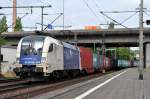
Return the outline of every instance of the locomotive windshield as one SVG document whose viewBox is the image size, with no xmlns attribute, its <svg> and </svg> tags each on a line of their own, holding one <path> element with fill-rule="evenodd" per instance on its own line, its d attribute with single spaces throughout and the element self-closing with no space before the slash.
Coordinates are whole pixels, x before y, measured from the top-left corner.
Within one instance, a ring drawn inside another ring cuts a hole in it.
<svg viewBox="0 0 150 99">
<path fill-rule="evenodd" d="M 44 37 L 31 37 L 33 36 L 25 38 L 24 38 L 22 42 L 21 49 L 21 55 L 41 55 L 42 53 L 43 45 L 44 41 Z"/>
<path fill-rule="evenodd" d="M 26 37 L 22 40 L 21 47 L 21 51 L 20 55 L 21 54 L 19 63 L 22 64 L 27 65 L 27 66 L 39 64 L 41 63 L 42 55 L 43 46 L 45 37 L 39 36 L 29 36 L 31 37 Z"/>
</svg>

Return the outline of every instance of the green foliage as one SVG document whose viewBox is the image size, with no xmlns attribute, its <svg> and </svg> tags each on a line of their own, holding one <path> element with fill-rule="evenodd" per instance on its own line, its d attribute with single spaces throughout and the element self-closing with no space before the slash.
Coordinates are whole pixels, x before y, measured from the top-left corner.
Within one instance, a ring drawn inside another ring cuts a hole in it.
<svg viewBox="0 0 150 99">
<path fill-rule="evenodd" d="M 108 27 L 108 29 L 114 29 L 114 23 L 112 22 L 111 21 Z"/>
<path fill-rule="evenodd" d="M 0 37 L 0 46 L 5 44 L 6 42 L 6 40 L 2 37 Z"/>
<path fill-rule="evenodd" d="M 7 32 L 8 28 L 7 23 L 6 16 L 3 16 L 1 20 L 0 19 L 0 35 L 1 35 L 1 33 L 6 32 Z M 0 46 L 5 44 L 6 40 L 2 37 L 0 36 L 0 42 Z"/>
<path fill-rule="evenodd" d="M 134 53 L 133 52 L 129 52 L 131 51 L 127 48 L 117 48 L 116 52 L 117 50 L 117 58 L 122 59 L 128 60 L 134 58 Z"/>
<path fill-rule="evenodd" d="M 14 28 L 15 33 L 17 31 L 22 31 L 22 26 L 21 19 L 18 17 L 16 20 L 16 24 Z"/>
<path fill-rule="evenodd" d="M 6 17 L 7 16 L 3 16 L 1 20 L 0 21 L 0 33 L 5 32 L 8 30 L 7 22 Z"/>
</svg>

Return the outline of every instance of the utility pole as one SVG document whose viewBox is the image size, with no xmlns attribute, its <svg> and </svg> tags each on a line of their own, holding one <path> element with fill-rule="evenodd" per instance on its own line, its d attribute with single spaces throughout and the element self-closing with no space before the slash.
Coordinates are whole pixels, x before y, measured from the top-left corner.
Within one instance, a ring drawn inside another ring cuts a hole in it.
<svg viewBox="0 0 150 99">
<path fill-rule="evenodd" d="M 43 31 L 43 12 L 44 6 L 41 6 L 41 25 L 42 23 L 41 27 L 41 31 Z"/>
<path fill-rule="evenodd" d="M 13 0 L 13 22 L 12 20 L 13 24 L 12 22 L 13 28 L 13 32 L 16 25 L 17 12 L 17 7 L 16 9 L 17 1 L 18 0 Z"/>
<path fill-rule="evenodd" d="M 78 43 L 77 37 L 77 34 L 78 33 L 74 32 L 74 43 L 76 47 Z"/>
<path fill-rule="evenodd" d="M 140 55 L 140 60 L 139 73 L 139 80 L 143 80 L 143 66 L 144 68 L 143 63 L 143 57 L 144 59 L 143 52 L 143 0 L 141 0 L 140 7 L 139 20 L 139 45 L 140 49 L 139 47 L 140 51 L 139 53 Z"/>
<path fill-rule="evenodd" d="M 106 61 L 106 57 L 104 56 L 106 56 L 105 52 L 106 54 L 105 41 L 105 33 L 102 33 L 102 62 L 103 60 L 102 64 L 103 62 L 103 67 L 102 72 L 105 73 L 105 69 Z"/>
</svg>

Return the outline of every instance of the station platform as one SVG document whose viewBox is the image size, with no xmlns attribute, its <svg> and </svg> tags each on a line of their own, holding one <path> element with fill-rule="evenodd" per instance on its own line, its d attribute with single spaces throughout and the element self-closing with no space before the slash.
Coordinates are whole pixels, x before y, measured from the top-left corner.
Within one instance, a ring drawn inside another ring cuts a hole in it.
<svg viewBox="0 0 150 99">
<path fill-rule="evenodd" d="M 137 79 L 139 78 L 138 69 L 129 69 L 128 71 L 114 79 L 100 88 L 91 93 L 85 97 L 83 98 L 88 99 L 150 99 L 150 70 L 144 70 L 144 76 L 143 74 L 144 79 L 142 80 Z M 78 99 L 80 98 L 75 98 Z"/>
<path fill-rule="evenodd" d="M 127 69 L 119 71 L 114 73 L 108 74 L 98 78 L 94 79 L 90 81 L 83 82 L 79 84 L 68 87 L 58 90 L 54 91 L 56 92 L 51 92 L 38 96 L 38 98 L 38 99 L 42 98 L 40 99 L 150 99 L 150 69 L 145 69 L 144 72 L 144 79 L 142 80 L 137 79 L 139 78 L 138 69 L 136 68 L 129 68 L 131 69 Z M 37 98 L 37 97 L 35 97 L 31 99 L 33 99 Z"/>
</svg>

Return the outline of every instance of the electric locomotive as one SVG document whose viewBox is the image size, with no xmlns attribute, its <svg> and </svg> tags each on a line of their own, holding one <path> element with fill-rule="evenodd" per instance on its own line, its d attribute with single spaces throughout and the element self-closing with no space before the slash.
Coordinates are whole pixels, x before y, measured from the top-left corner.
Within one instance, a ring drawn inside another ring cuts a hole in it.
<svg viewBox="0 0 150 99">
<path fill-rule="evenodd" d="M 22 38 L 19 43 L 17 49 L 16 62 L 17 60 L 16 67 L 14 70 L 15 73 L 22 78 L 33 77 L 42 78 L 53 77 L 51 76 L 58 77 L 68 75 L 69 72 L 71 76 L 72 75 L 75 75 L 71 73 L 79 73 L 80 69 L 79 62 L 79 48 L 78 48 L 75 46 L 68 44 L 47 36 L 29 36 Z"/>
</svg>

